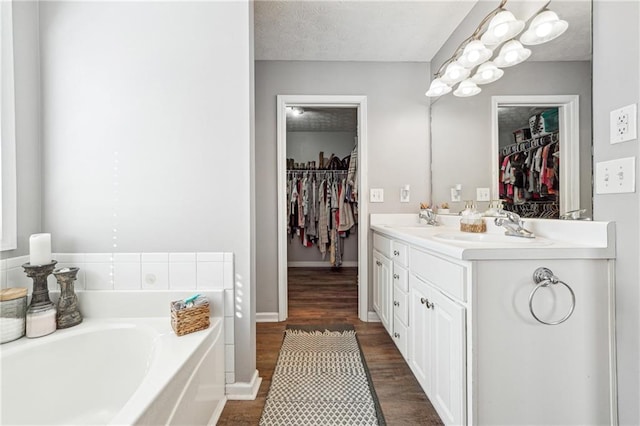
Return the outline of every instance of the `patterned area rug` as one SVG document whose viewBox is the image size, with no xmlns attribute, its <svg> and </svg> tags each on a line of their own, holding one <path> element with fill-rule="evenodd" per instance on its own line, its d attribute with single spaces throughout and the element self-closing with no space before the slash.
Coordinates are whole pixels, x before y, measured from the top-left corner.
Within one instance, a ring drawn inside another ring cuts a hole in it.
<svg viewBox="0 0 640 426">
<path fill-rule="evenodd" d="M 273 376 L 272 381 L 260 422 L 264 426 L 279 425 L 386 425 L 355 331 L 351 325 L 322 327 L 314 326 L 288 326 Z"/>
</svg>

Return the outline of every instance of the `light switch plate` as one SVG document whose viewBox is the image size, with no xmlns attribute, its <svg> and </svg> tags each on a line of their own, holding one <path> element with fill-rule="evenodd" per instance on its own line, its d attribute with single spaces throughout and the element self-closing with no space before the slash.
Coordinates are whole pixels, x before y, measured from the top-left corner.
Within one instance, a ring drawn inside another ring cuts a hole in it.
<svg viewBox="0 0 640 426">
<path fill-rule="evenodd" d="M 410 200 L 410 186 L 411 185 L 407 184 L 400 188 L 400 202 L 403 203 L 408 203 Z"/>
<path fill-rule="evenodd" d="M 371 188 L 370 191 L 370 202 L 373 203 L 380 203 L 384 202 L 384 190 L 381 188 Z"/>
<path fill-rule="evenodd" d="M 477 194 L 476 199 L 478 201 L 490 201 L 490 188 L 477 188 L 476 190 Z"/>
<path fill-rule="evenodd" d="M 637 139 L 637 104 L 632 104 L 610 112 L 610 143 L 613 144 Z"/>
<path fill-rule="evenodd" d="M 627 193 L 631 193 L 635 192 L 635 157 L 629 157 L 609 161 L 596 163 L 596 194 Z"/>
</svg>

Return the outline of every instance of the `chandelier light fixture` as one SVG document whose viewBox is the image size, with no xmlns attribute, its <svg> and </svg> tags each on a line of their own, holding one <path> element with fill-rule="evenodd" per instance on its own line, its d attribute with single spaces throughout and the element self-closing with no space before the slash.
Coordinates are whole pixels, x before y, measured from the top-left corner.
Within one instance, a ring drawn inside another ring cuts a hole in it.
<svg viewBox="0 0 640 426">
<path fill-rule="evenodd" d="M 504 8 L 508 0 L 501 0 L 499 6 L 484 17 L 471 36 L 464 40 L 449 59 L 443 63 L 435 75 L 425 96 L 436 97 L 452 92 L 455 96 L 462 97 L 474 96 L 482 91 L 477 85 L 492 83 L 501 78 L 505 72 L 501 69 L 516 65 L 526 60 L 531 54 L 531 50 L 522 45 L 538 45 L 555 39 L 567 30 L 569 23 L 560 19 L 557 14 L 549 9 L 550 0 L 527 22 L 518 19 L 509 11 Z M 517 40 L 519 33 L 523 34 Z M 457 88 L 452 90 L 457 83 Z M 528 28 L 524 32 L 528 22 Z"/>
</svg>

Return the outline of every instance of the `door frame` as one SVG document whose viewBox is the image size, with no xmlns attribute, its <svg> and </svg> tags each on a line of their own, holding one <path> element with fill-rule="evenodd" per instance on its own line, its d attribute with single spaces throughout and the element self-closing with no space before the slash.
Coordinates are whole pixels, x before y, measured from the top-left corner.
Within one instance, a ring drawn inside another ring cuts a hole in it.
<svg viewBox="0 0 640 426">
<path fill-rule="evenodd" d="M 492 96 L 491 100 L 492 128 L 492 199 L 498 199 L 498 170 L 499 166 L 498 161 L 499 152 L 498 111 L 498 106 L 541 106 L 558 107 L 559 125 L 560 150 L 563 159 L 560 171 L 560 186 L 561 190 L 560 205 L 560 214 L 580 208 L 580 138 L 579 115 L 579 95 L 517 95 L 515 96 Z"/>
<path fill-rule="evenodd" d="M 358 205 L 358 315 L 361 321 L 367 321 L 368 311 L 368 206 L 366 195 L 368 191 L 367 174 L 368 155 L 367 148 L 367 96 L 339 95 L 277 95 L 277 171 L 278 235 L 277 239 L 278 253 L 278 321 L 285 321 L 288 316 L 287 240 L 286 233 L 287 226 L 286 205 L 286 110 L 287 106 L 315 107 L 357 108 L 358 132 L 358 190 L 360 195 Z"/>
</svg>

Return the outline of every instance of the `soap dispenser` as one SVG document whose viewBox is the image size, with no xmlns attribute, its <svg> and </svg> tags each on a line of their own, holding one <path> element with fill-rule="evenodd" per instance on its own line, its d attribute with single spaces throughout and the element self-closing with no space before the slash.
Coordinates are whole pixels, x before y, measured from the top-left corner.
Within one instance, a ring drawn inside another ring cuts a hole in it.
<svg viewBox="0 0 640 426">
<path fill-rule="evenodd" d="M 481 233 L 486 232 L 486 223 L 485 223 L 481 213 L 478 212 L 475 203 L 470 200 L 465 202 L 465 207 L 461 214 L 462 217 L 460 221 L 460 231 L 465 232 Z"/>
</svg>

